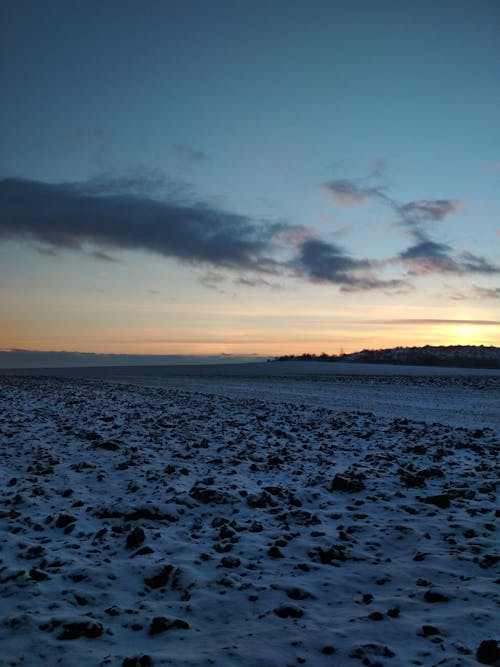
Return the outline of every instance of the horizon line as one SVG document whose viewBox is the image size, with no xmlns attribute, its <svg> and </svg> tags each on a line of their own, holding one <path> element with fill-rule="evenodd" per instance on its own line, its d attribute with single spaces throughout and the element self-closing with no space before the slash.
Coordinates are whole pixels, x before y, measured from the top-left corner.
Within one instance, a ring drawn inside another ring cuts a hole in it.
<svg viewBox="0 0 500 667">
<path fill-rule="evenodd" d="M 271 361 L 286 357 L 297 358 L 307 356 L 318 359 L 324 356 L 331 359 L 348 357 L 365 352 L 385 351 L 401 349 L 444 348 L 475 348 L 500 349 L 494 345 L 460 345 L 456 344 L 442 345 L 426 344 L 422 345 L 399 345 L 386 348 L 365 348 L 351 352 L 336 354 L 323 352 L 321 353 L 277 354 L 240 353 L 194 354 L 149 354 L 109 353 L 56 350 L 38 350 L 18 348 L 0 349 L 0 370 L 6 370 L 32 368 L 86 367 L 96 366 L 189 365 L 244 363 Z"/>
</svg>

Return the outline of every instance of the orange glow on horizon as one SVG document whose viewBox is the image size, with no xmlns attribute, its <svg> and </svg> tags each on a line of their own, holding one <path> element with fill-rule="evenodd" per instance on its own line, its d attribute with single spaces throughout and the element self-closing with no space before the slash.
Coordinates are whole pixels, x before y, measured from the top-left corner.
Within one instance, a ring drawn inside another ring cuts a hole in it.
<svg viewBox="0 0 500 667">
<path fill-rule="evenodd" d="M 217 355 L 221 354 L 244 355 L 254 354 L 271 357 L 292 354 L 335 354 L 355 352 L 364 349 L 381 349 L 397 347 L 418 347 L 426 345 L 471 345 L 500 346 L 500 327 L 482 324 L 464 323 L 458 323 L 409 325 L 400 323 L 393 326 L 386 324 L 362 323 L 339 326 L 337 331 L 314 330 L 305 328 L 301 332 L 276 329 L 259 331 L 257 327 L 253 330 L 231 330 L 221 335 L 216 331 L 186 331 L 183 336 L 179 330 L 173 335 L 153 330 L 126 331 L 119 337 L 116 330 L 100 335 L 97 329 L 91 339 L 72 336 L 65 339 L 47 332 L 40 333 L 12 330 L 0 337 L 0 350 L 16 349 L 113 354 L 176 355 Z"/>
</svg>

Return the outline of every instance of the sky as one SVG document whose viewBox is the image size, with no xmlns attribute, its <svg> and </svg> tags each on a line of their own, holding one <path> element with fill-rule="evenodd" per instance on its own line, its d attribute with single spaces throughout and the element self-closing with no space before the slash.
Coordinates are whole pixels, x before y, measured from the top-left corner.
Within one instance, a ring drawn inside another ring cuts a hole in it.
<svg viewBox="0 0 500 667">
<path fill-rule="evenodd" d="M 267 355 L 346 352 L 395 346 L 469 344 L 500 345 L 500 4 L 495 0 L 231 0 L 61 1 L 16 0 L 0 8 L 0 350 L 77 351 L 82 353 L 176 355 Z"/>
</svg>

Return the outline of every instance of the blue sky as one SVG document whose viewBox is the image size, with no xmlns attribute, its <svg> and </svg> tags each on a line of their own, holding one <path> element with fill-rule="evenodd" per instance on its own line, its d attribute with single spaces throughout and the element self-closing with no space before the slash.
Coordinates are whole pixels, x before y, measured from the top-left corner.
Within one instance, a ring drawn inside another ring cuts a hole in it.
<svg viewBox="0 0 500 667">
<path fill-rule="evenodd" d="M 424 2 L 248 1 L 40 2 L 22 0 L 1 6 L 0 79 L 2 98 L 0 133 L 0 348 L 165 354 L 332 352 L 397 344 L 499 344 L 500 251 L 498 86 L 500 7 L 495 0 Z"/>
</svg>

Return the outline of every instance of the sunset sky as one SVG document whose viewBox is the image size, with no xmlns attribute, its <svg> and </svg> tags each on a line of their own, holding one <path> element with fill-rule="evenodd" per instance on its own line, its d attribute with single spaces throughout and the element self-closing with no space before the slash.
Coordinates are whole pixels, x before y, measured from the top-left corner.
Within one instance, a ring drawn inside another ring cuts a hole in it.
<svg viewBox="0 0 500 667">
<path fill-rule="evenodd" d="M 500 3 L 496 0 L 111 0 L 18 0 L 0 5 L 0 349 L 56 350 L 129 354 L 246 354 L 335 353 L 399 345 L 448 344 L 500 345 Z"/>
</svg>

